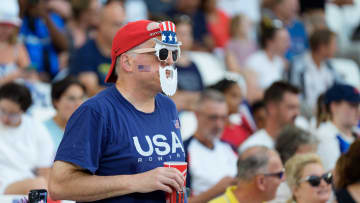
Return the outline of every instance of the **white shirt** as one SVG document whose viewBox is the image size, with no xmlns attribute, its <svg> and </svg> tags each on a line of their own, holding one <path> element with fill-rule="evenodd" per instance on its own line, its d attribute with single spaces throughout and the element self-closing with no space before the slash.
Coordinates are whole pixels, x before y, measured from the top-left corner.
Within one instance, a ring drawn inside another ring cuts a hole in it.
<svg viewBox="0 0 360 203">
<path fill-rule="evenodd" d="M 276 195 L 274 199 L 270 201 L 267 201 L 267 203 L 283 203 L 290 199 L 292 195 L 292 193 L 287 183 L 286 182 L 282 182 L 277 189 Z"/>
<path fill-rule="evenodd" d="M 257 82 L 260 88 L 265 89 L 271 85 L 274 82 L 282 79 L 283 74 L 285 65 L 284 60 L 279 56 L 275 56 L 274 55 L 273 60 L 270 60 L 265 52 L 266 51 L 260 50 L 262 51 L 258 51 L 249 57 L 245 64 L 246 64 L 246 67 L 256 72 L 258 78 Z"/>
<path fill-rule="evenodd" d="M 312 58 L 310 53 L 307 53 L 304 57 L 304 61 L 305 65 L 307 68 L 304 73 L 305 87 L 306 102 L 312 109 L 315 108 L 317 100 L 320 94 L 324 92 L 334 83 L 334 79 L 332 74 L 328 68 L 325 63 L 321 63 L 319 68 L 316 66 Z"/>
<path fill-rule="evenodd" d="M 188 154 L 190 162 L 189 165 L 189 170 L 191 174 L 191 185 L 192 191 L 194 195 L 198 195 L 201 193 L 206 191 L 217 183 L 223 178 L 227 176 L 235 177 L 237 173 L 237 156 L 232 149 L 229 144 L 222 142 L 217 138 L 214 142 L 214 148 L 212 149 L 207 148 L 206 146 L 202 144 L 195 138 L 193 138 L 190 143 L 188 149 Z"/>
<path fill-rule="evenodd" d="M 254 146 L 263 146 L 267 147 L 271 149 L 274 149 L 275 145 L 275 143 L 272 137 L 267 133 L 265 129 L 260 129 L 262 130 L 259 130 L 252 135 L 240 145 L 239 150 L 238 148 L 239 153 L 241 153 L 245 151 L 247 149 Z"/>
<path fill-rule="evenodd" d="M 323 123 L 319 126 L 319 127 L 316 132 L 316 136 L 319 138 L 318 152 L 317 152 L 321 159 L 323 163 L 325 170 L 328 171 L 334 169 L 337 161 L 341 154 L 340 146 L 338 141 L 337 136 L 338 135 L 345 140 L 350 143 L 354 142 L 354 138 L 342 135 L 338 128 L 330 121 Z"/>
<path fill-rule="evenodd" d="M 0 123 L 0 194 L 2 194 L 7 186 L 8 185 L 16 181 L 35 177 L 33 170 L 37 168 L 42 168 L 51 167 L 54 156 L 53 143 L 50 136 L 44 126 L 38 121 L 26 115 L 23 114 L 20 126 L 13 128 L 7 127 Z"/>
<path fill-rule="evenodd" d="M 224 11 L 230 16 L 234 16 L 240 14 L 242 14 L 248 17 L 251 21 L 255 23 L 259 21 L 261 16 L 261 12 L 260 9 L 261 5 L 261 0 L 217 0 L 218 8 L 219 8 Z"/>
</svg>

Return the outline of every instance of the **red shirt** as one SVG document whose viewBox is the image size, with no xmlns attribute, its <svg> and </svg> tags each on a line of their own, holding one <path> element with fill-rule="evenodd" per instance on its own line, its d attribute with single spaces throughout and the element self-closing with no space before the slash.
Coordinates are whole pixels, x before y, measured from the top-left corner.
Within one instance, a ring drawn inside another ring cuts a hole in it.
<svg viewBox="0 0 360 203">
<path fill-rule="evenodd" d="M 215 22 L 209 22 L 207 23 L 208 29 L 215 43 L 216 47 L 225 47 L 230 37 L 229 30 L 230 23 L 230 19 L 223 11 L 219 10 L 218 9 L 216 14 L 217 16 L 217 21 Z"/>
<path fill-rule="evenodd" d="M 236 124 L 232 124 L 225 126 L 221 139 L 223 141 L 229 143 L 232 147 L 236 149 L 252 134 L 253 134 L 253 132 L 250 126 L 246 120 L 242 115 L 241 120 L 242 121 L 240 125 Z"/>
</svg>

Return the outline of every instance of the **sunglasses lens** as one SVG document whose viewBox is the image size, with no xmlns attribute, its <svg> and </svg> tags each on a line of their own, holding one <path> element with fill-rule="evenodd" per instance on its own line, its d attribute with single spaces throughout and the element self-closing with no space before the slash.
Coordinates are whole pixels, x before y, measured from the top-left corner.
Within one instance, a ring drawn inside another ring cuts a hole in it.
<svg viewBox="0 0 360 203">
<path fill-rule="evenodd" d="M 308 181 L 310 184 L 310 185 L 315 187 L 319 186 L 320 182 L 321 182 L 321 178 L 316 176 L 312 176 L 310 177 L 309 177 Z"/>
<path fill-rule="evenodd" d="M 159 58 L 161 61 L 165 61 L 167 59 L 168 55 L 168 50 L 164 48 L 162 49 L 160 49 L 159 52 Z"/>
<path fill-rule="evenodd" d="M 178 50 L 174 50 L 176 51 L 172 51 L 172 53 L 173 61 L 176 62 L 178 58 Z"/>
<path fill-rule="evenodd" d="M 331 173 L 326 173 L 328 174 L 324 174 L 323 177 L 324 181 L 328 184 L 331 184 L 332 182 L 332 178 L 333 178 Z"/>
</svg>

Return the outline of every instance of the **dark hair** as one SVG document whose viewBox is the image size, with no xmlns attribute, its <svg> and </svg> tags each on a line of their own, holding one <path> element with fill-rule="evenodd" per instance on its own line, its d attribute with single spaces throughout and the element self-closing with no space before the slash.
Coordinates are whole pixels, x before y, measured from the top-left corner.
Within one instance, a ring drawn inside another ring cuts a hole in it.
<svg viewBox="0 0 360 203">
<path fill-rule="evenodd" d="M 53 103 L 61 98 L 62 96 L 69 87 L 73 85 L 76 85 L 82 88 L 83 91 L 86 92 L 86 89 L 84 85 L 74 77 L 70 76 L 63 79 L 52 84 L 51 91 L 51 95 L 52 101 Z"/>
<path fill-rule="evenodd" d="M 283 98 L 284 94 L 288 92 L 290 93 L 297 94 L 300 92 L 298 88 L 287 82 L 281 81 L 276 81 L 278 82 L 274 82 L 270 87 L 265 90 L 264 97 L 264 101 L 265 105 L 272 102 L 280 102 Z"/>
<path fill-rule="evenodd" d="M 320 94 L 317 100 L 316 107 L 316 126 L 319 127 L 321 123 L 325 122 L 330 119 L 330 113 L 329 109 L 330 109 L 329 105 L 326 105 L 324 101 L 325 101 L 325 94 L 323 93 L 321 94 Z"/>
<path fill-rule="evenodd" d="M 310 43 L 311 50 L 314 51 L 318 50 L 318 49 L 321 45 L 325 45 L 329 44 L 333 36 L 336 34 L 328 29 L 318 29 L 313 32 L 313 33 L 310 37 L 309 41 Z"/>
<path fill-rule="evenodd" d="M 9 82 L 11 83 L 7 83 L 0 87 L 0 100 L 5 99 L 11 100 L 12 101 L 18 104 L 23 112 L 26 112 L 29 107 L 31 106 L 32 102 L 32 98 L 31 93 L 27 87 L 21 84 L 13 83 L 15 82 Z"/>
<path fill-rule="evenodd" d="M 274 19 L 274 20 L 267 17 L 264 17 L 261 21 L 259 25 L 260 26 L 259 33 L 259 43 L 262 49 L 266 48 L 267 46 L 268 41 L 273 39 L 275 36 L 278 30 L 283 29 L 283 26 L 281 21 L 277 19 Z"/>
<path fill-rule="evenodd" d="M 259 110 L 263 108 L 265 108 L 265 104 L 263 100 L 258 100 L 254 102 L 251 107 L 251 110 L 253 114 Z"/>
<path fill-rule="evenodd" d="M 211 89 L 213 89 L 219 91 L 224 94 L 234 85 L 238 85 L 236 84 L 238 83 L 233 80 L 225 79 L 223 79 L 221 80 L 215 84 L 211 86 L 208 87 Z"/>
<path fill-rule="evenodd" d="M 72 0 L 70 1 L 71 5 L 71 6 L 73 18 L 78 19 L 81 15 L 84 12 L 90 7 L 91 1 L 92 0 Z"/>
<path fill-rule="evenodd" d="M 278 152 L 283 163 L 286 163 L 287 160 L 293 156 L 301 145 L 310 145 L 317 146 L 319 141 L 317 139 L 314 135 L 293 125 L 288 125 L 283 128 L 280 132 L 276 140 L 276 144 L 275 147 Z"/>
<path fill-rule="evenodd" d="M 358 139 L 353 143 L 352 143 L 348 151 L 339 158 L 336 165 L 336 175 L 338 176 L 337 181 L 338 179 L 336 186 L 337 189 L 345 188 L 350 185 L 352 184 L 360 181 L 360 163 L 359 165 L 360 159 L 360 140 Z"/>
</svg>

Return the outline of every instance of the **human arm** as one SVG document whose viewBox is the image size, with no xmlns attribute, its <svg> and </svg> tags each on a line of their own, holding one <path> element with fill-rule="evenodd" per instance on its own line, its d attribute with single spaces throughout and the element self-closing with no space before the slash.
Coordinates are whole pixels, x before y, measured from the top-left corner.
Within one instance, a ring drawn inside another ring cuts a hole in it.
<svg viewBox="0 0 360 203">
<path fill-rule="evenodd" d="M 37 6 L 39 16 L 42 18 L 49 31 L 50 36 L 51 40 L 55 47 L 59 52 L 66 51 L 68 48 L 68 42 L 66 38 L 65 33 L 61 32 L 61 31 L 54 22 L 51 18 L 46 7 L 47 6 L 46 2 L 42 1 L 40 1 Z"/>
<path fill-rule="evenodd" d="M 50 196 L 55 200 L 66 199 L 78 201 L 94 201 L 107 198 L 124 195 L 136 192 L 142 193 L 146 193 L 158 190 L 161 190 L 167 192 L 172 192 L 171 187 L 176 188 L 176 190 L 181 190 L 184 180 L 182 175 L 176 168 L 171 168 L 159 167 L 149 171 L 142 173 L 131 175 L 99 176 L 90 174 L 80 167 L 67 162 L 60 161 L 56 161 L 51 171 L 49 185 Z"/>
</svg>

